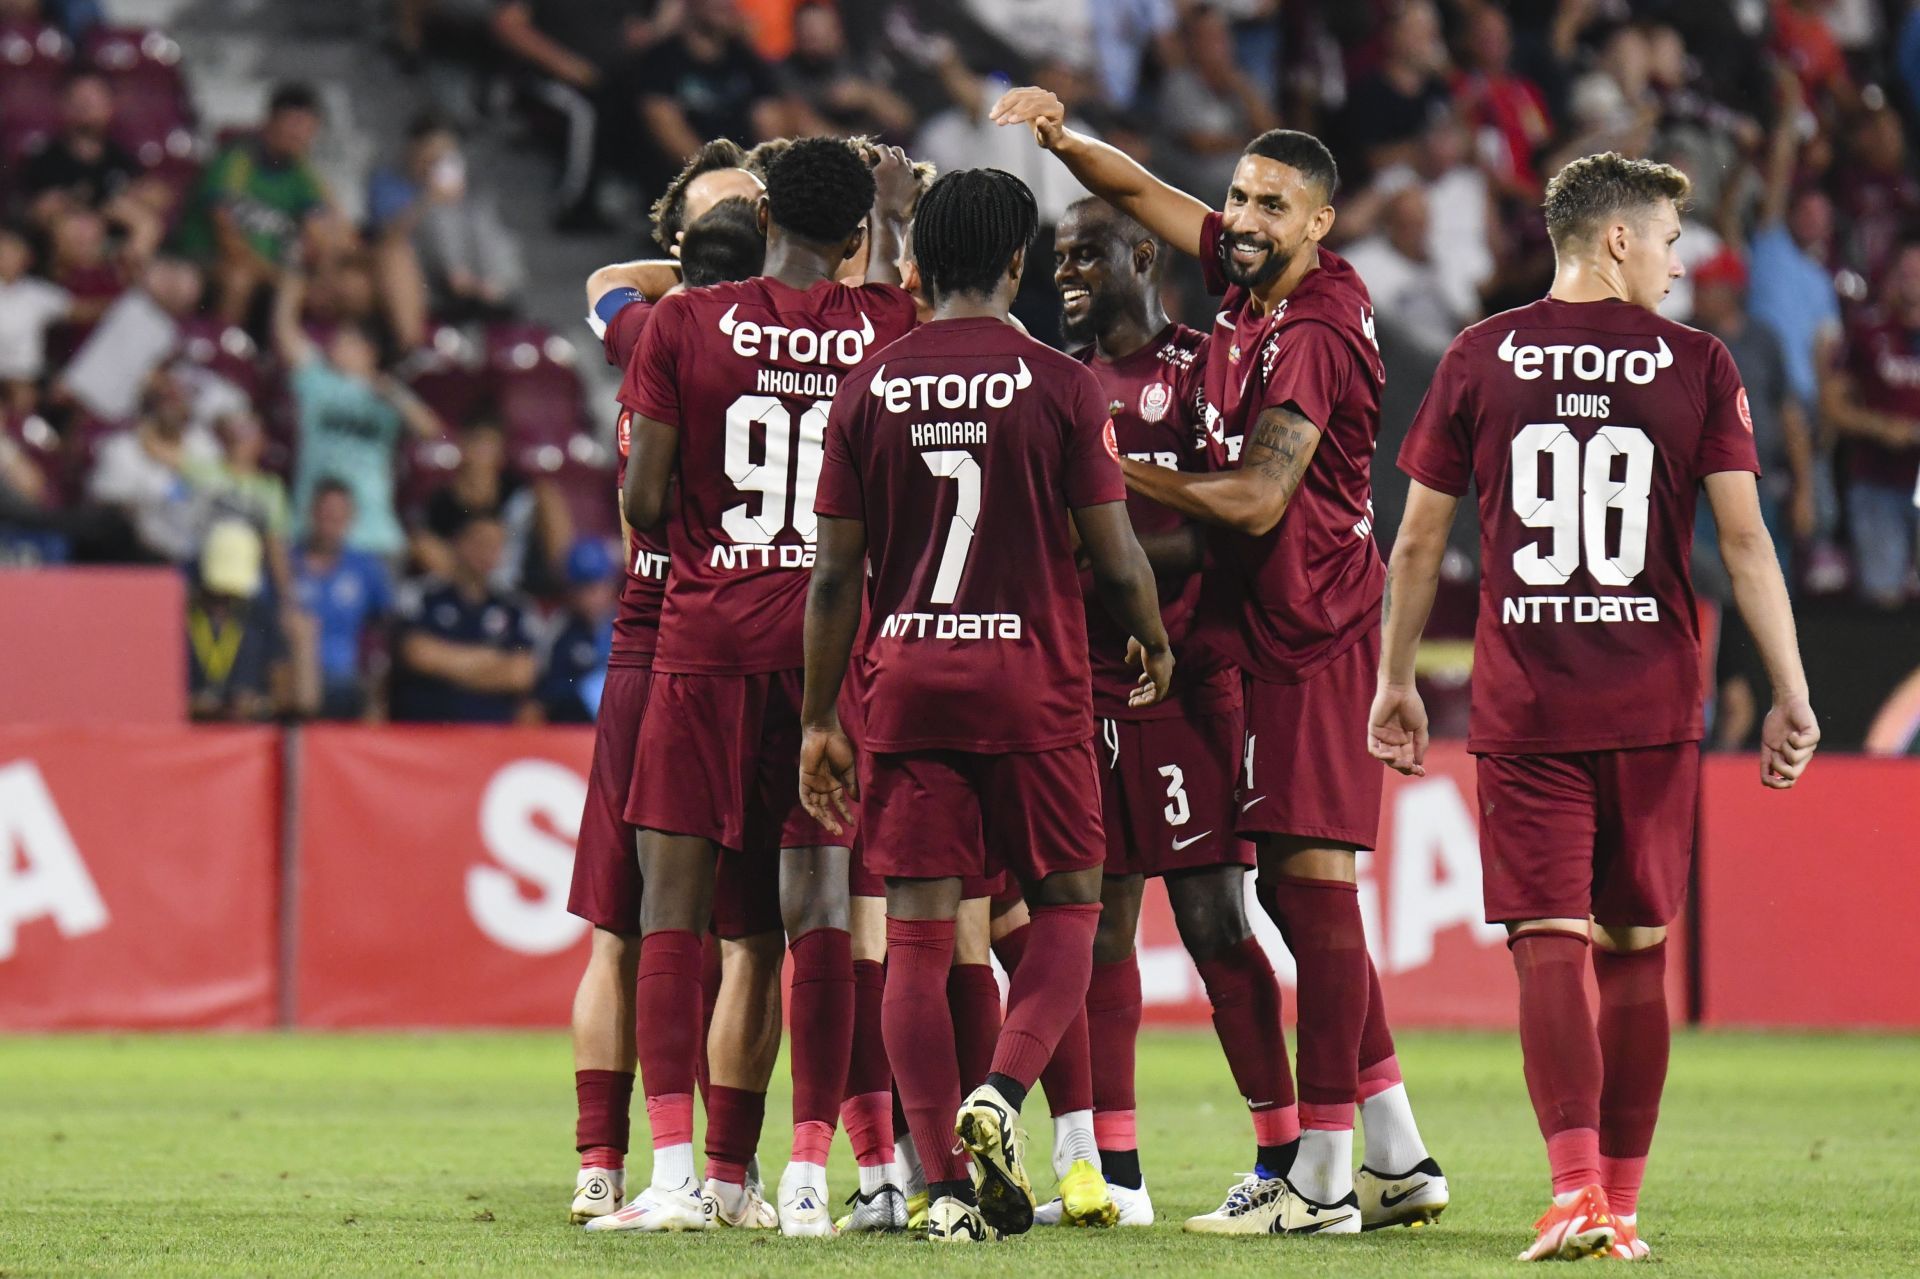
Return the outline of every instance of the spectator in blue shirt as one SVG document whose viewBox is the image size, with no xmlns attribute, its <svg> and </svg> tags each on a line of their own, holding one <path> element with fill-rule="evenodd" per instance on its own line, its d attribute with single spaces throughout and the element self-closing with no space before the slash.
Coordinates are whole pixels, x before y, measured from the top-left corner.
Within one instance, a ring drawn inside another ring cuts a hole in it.
<svg viewBox="0 0 1920 1279">
<path fill-rule="evenodd" d="M 397 611 L 400 625 L 391 701 L 392 719 L 399 722 L 503 724 L 530 717 L 537 668 L 526 610 L 516 598 L 495 591 L 490 582 L 505 551 L 505 532 L 498 518 L 482 515 L 471 518 L 454 538 L 450 578 L 410 584 L 400 592 Z"/>
<path fill-rule="evenodd" d="M 545 719 L 552 723 L 590 723 L 595 719 L 605 678 L 610 651 L 614 613 L 618 603 L 617 566 L 604 541 L 584 537 L 573 544 L 566 561 L 566 575 L 569 592 L 567 610 L 547 652 L 538 695 Z"/>
<path fill-rule="evenodd" d="M 364 717 L 375 704 L 374 681 L 367 665 L 369 632 L 386 618 L 394 606 L 387 568 L 377 555 L 346 545 L 357 514 L 352 490 L 337 477 L 327 476 L 317 481 L 307 518 L 308 536 L 294 550 L 290 565 L 298 606 L 315 620 L 321 692 L 319 718 L 354 719 Z"/>
</svg>

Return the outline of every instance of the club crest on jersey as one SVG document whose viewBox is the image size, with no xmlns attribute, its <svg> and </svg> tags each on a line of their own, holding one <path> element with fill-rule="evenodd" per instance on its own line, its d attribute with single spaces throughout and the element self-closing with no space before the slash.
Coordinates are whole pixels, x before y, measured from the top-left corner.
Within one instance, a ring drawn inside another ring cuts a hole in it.
<svg viewBox="0 0 1920 1279">
<path fill-rule="evenodd" d="M 1006 408 L 1016 393 L 1029 387 L 1034 381 L 1030 370 L 1021 357 L 1017 362 L 1017 372 L 975 373 L 969 376 L 949 373 L 888 378 L 884 364 L 876 371 L 870 384 L 870 393 L 884 400 L 888 412 L 899 413 L 951 409 Z"/>
<path fill-rule="evenodd" d="M 1742 387 L 1738 390 L 1737 402 L 1737 411 L 1742 424 L 1751 436 L 1754 431 L 1754 426 L 1751 414 L 1749 400 L 1746 390 Z"/>
<path fill-rule="evenodd" d="M 623 408 L 617 419 L 617 444 L 619 456 L 624 459 L 629 456 L 631 433 L 631 411 Z"/>
<path fill-rule="evenodd" d="M 1591 344 L 1516 345 L 1514 332 L 1509 330 L 1498 350 L 1499 357 L 1510 364 L 1515 377 L 1529 382 L 1545 375 L 1559 382 L 1570 378 L 1583 381 L 1612 383 L 1622 378 L 1635 385 L 1645 385 L 1653 381 L 1658 371 L 1670 367 L 1675 359 L 1663 337 L 1657 339 L 1656 350 L 1606 348 Z"/>
<path fill-rule="evenodd" d="M 805 328 L 793 328 L 738 319 L 736 303 L 722 315 L 718 323 L 719 331 L 730 339 L 734 353 L 742 358 L 784 359 L 801 364 L 840 364 L 850 368 L 862 362 L 876 334 L 870 318 L 862 312 L 860 328 L 819 331 Z"/>
<path fill-rule="evenodd" d="M 1146 423 L 1158 423 L 1164 419 L 1171 405 L 1173 396 L 1171 387 L 1166 383 L 1156 381 L 1145 386 L 1141 393 L 1139 404 L 1139 415 Z"/>
<path fill-rule="evenodd" d="M 1106 422 L 1103 429 L 1103 441 L 1106 449 L 1117 463 L 1120 456 L 1117 444 L 1115 425 L 1113 419 L 1109 418 Z"/>
</svg>

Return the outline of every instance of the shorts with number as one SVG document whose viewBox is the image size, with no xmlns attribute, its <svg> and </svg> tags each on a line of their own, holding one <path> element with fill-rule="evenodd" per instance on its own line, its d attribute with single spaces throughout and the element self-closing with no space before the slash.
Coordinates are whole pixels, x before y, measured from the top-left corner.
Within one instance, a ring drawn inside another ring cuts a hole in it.
<svg viewBox="0 0 1920 1279">
<path fill-rule="evenodd" d="M 1092 740 L 1053 750 L 988 754 L 945 750 L 894 754 L 862 754 L 864 860 L 868 870 L 885 877 L 916 878 L 971 877 L 984 882 L 1000 869 L 1029 884 L 1053 874 L 1096 868 L 1104 859 L 1098 768 Z"/>
<path fill-rule="evenodd" d="M 1653 927 L 1671 923 L 1683 901 L 1694 844 L 1701 767 L 1699 744 L 1688 742 L 1642 748 L 1555 755 L 1481 755 L 1476 762 L 1485 917 L 1491 923 L 1592 917 L 1602 925 Z"/>
<path fill-rule="evenodd" d="M 634 827 L 624 820 L 639 732 L 647 707 L 652 671 L 643 667 L 608 667 L 598 712 L 585 806 L 581 818 L 568 903 L 568 911 L 602 929 L 625 935 L 638 935 L 641 890 Z"/>
<path fill-rule="evenodd" d="M 802 672 L 798 669 L 747 675 L 655 673 L 634 765 L 634 779 L 625 816 L 634 827 L 701 837 L 734 851 L 756 853 L 789 847 L 846 846 L 848 835 L 831 835 L 801 807 L 798 788 L 799 718 Z"/>
<path fill-rule="evenodd" d="M 1369 850 L 1375 846 L 1385 769 L 1367 750 L 1366 728 L 1376 684 L 1380 647 L 1380 630 L 1372 626 L 1328 665 L 1305 682 L 1285 685 L 1247 677 L 1244 684 L 1245 739 L 1237 831 L 1244 836 L 1277 833 Z"/>
<path fill-rule="evenodd" d="M 1236 835 L 1236 794 L 1243 744 L 1242 711 L 1232 708 L 1212 715 L 1131 721 L 1101 719 L 1097 747 L 1100 753 L 1107 875 L 1161 875 L 1173 871 L 1221 865 L 1252 865 L 1253 847 Z"/>
</svg>

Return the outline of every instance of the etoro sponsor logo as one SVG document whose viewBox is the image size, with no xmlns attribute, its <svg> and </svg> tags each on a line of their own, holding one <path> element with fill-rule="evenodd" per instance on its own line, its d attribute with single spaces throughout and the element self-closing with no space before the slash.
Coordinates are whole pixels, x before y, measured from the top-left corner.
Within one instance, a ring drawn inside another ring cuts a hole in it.
<svg viewBox="0 0 1920 1279">
<path fill-rule="evenodd" d="M 870 318 L 862 312 L 860 328 L 819 330 L 767 324 L 738 318 L 736 303 L 722 315 L 718 323 L 719 331 L 729 338 L 735 354 L 746 359 L 763 359 L 800 364 L 840 364 L 850 368 L 862 362 L 876 334 Z"/>
<path fill-rule="evenodd" d="M 1633 385 L 1645 385 L 1653 381 L 1658 372 L 1673 365 L 1674 355 L 1663 337 L 1656 339 L 1657 349 L 1609 348 L 1591 344 L 1558 343 L 1545 345 L 1517 345 L 1514 331 L 1508 331 L 1496 353 L 1521 381 L 1533 381 L 1545 375 L 1555 381 L 1573 380 L 1612 383 L 1623 378 Z"/>
<path fill-rule="evenodd" d="M 894 413 L 923 412 L 941 409 L 1007 408 L 1016 393 L 1029 387 L 1034 379 L 1023 358 L 1017 360 L 1017 372 L 974 373 L 966 376 L 955 373 L 889 377 L 884 363 L 876 372 L 870 385 L 870 393 L 884 401 L 887 411 Z"/>
</svg>

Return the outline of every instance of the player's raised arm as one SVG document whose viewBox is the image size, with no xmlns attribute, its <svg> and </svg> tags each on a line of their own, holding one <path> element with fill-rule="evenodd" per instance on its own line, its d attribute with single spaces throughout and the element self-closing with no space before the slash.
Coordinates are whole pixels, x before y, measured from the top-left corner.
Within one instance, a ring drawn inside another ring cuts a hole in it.
<svg viewBox="0 0 1920 1279">
<path fill-rule="evenodd" d="M 868 283 L 901 284 L 899 261 L 908 223 L 921 189 L 921 178 L 903 150 L 896 146 L 880 148 L 880 158 L 874 167 L 875 197 L 869 221 L 870 244 L 865 278 Z"/>
<path fill-rule="evenodd" d="M 1369 716 L 1368 745 L 1372 756 L 1405 775 L 1424 776 L 1423 758 L 1428 744 L 1428 718 L 1415 684 L 1415 657 L 1436 593 L 1440 566 L 1459 499 L 1414 480 L 1392 550 L 1382 607 L 1382 654 L 1376 694 Z"/>
<path fill-rule="evenodd" d="M 1771 682 L 1773 704 L 1762 725 L 1762 783 L 1770 788 L 1786 789 L 1794 785 L 1810 760 L 1821 736 L 1810 701 L 1789 597 L 1772 542 L 1761 517 L 1755 477 L 1747 471 L 1724 471 L 1707 475 L 1703 482 L 1717 527 L 1722 558 L 1732 583 L 1735 602 L 1757 646 Z"/>
<path fill-rule="evenodd" d="M 1060 158 L 1075 178 L 1091 192 L 1110 202 L 1164 240 L 1192 257 L 1200 253 L 1203 222 L 1212 209 L 1196 198 L 1160 180 L 1122 151 L 1065 126 L 1065 107 L 1053 93 L 1040 88 L 1027 87 L 1008 90 L 992 108 L 991 118 L 996 125 L 1029 125 L 1038 144 Z"/>
<path fill-rule="evenodd" d="M 1128 699 L 1135 706 L 1151 705 L 1165 698 L 1175 663 L 1159 609 L 1157 589 L 1152 568 L 1133 531 L 1124 502 L 1111 502 L 1072 509 L 1074 524 L 1090 566 L 1095 586 L 1105 606 L 1130 633 L 1129 661 L 1137 661 L 1142 669 L 1141 682 Z"/>
<path fill-rule="evenodd" d="M 816 549 L 806 606 L 804 641 L 805 665 L 799 786 L 802 803 L 829 831 L 837 834 L 853 818 L 847 801 L 858 796 L 853 746 L 839 723 L 837 704 L 858 623 L 867 544 L 866 526 L 862 520 L 820 515 L 818 521 Z"/>
</svg>

